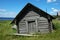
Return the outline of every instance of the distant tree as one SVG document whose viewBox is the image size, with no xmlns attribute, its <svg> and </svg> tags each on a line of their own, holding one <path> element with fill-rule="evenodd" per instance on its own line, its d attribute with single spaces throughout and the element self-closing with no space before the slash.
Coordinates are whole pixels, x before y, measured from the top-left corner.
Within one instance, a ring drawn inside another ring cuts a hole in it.
<svg viewBox="0 0 60 40">
<path fill-rule="evenodd" d="M 57 11 L 57 18 L 59 16 Z"/>
</svg>

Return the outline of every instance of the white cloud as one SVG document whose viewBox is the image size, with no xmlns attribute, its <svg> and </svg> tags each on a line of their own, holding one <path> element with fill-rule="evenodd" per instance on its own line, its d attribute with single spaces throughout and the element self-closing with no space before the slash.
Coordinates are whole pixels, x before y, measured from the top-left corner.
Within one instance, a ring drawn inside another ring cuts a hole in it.
<svg viewBox="0 0 60 40">
<path fill-rule="evenodd" d="M 4 9 L 0 9 L 0 12 L 6 12 L 6 10 Z"/>
<path fill-rule="evenodd" d="M 47 0 L 47 3 L 54 2 L 56 2 L 56 0 Z"/>
<path fill-rule="evenodd" d="M 58 12 L 60 10 L 53 8 L 51 8 L 53 12 Z"/>
<path fill-rule="evenodd" d="M 55 8 L 50 8 L 53 10 Z"/>
<path fill-rule="evenodd" d="M 55 9 L 52 11 L 57 12 L 60 10 Z"/>
<path fill-rule="evenodd" d="M 6 12 L 4 13 L 0 13 L 0 17 L 15 17 L 17 14 L 14 12 Z"/>
<path fill-rule="evenodd" d="M 47 2 L 51 2 L 53 0 L 47 0 Z"/>
<path fill-rule="evenodd" d="M 51 12 L 49 13 L 56 15 L 58 11 L 59 13 L 60 10 L 55 8 L 51 8 Z"/>
<path fill-rule="evenodd" d="M 14 12 L 8 12 L 8 11 L 4 9 L 0 9 L 0 17 L 14 17 L 18 14 Z"/>
</svg>

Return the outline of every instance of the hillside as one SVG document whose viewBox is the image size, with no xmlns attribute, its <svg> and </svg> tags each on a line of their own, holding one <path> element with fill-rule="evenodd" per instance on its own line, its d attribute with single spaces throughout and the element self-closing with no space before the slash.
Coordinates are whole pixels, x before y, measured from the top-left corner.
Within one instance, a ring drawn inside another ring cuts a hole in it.
<svg viewBox="0 0 60 40">
<path fill-rule="evenodd" d="M 60 21 L 58 20 L 53 20 L 54 26 L 56 29 L 52 32 L 54 33 L 44 34 L 39 34 L 39 36 L 34 36 L 30 37 L 26 36 L 27 37 L 23 36 L 19 36 L 11 35 L 13 32 L 12 28 L 11 27 L 11 23 L 10 25 L 11 21 L 12 20 L 7 20 L 3 21 L 0 21 L 0 40 L 60 40 Z"/>
</svg>

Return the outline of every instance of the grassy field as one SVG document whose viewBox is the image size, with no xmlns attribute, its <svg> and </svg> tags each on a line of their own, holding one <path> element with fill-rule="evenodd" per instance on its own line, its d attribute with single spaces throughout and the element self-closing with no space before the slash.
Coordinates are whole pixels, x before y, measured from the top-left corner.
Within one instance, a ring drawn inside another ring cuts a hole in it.
<svg viewBox="0 0 60 40">
<path fill-rule="evenodd" d="M 60 21 L 56 20 L 53 20 L 54 25 L 56 29 L 52 32 L 54 33 L 44 34 L 43 35 L 41 34 L 38 36 L 34 36 L 30 37 L 26 36 L 27 37 L 23 36 L 21 36 L 9 35 L 13 33 L 13 31 L 11 27 L 11 23 L 10 25 L 11 21 L 0 21 L 0 40 L 60 40 Z"/>
</svg>

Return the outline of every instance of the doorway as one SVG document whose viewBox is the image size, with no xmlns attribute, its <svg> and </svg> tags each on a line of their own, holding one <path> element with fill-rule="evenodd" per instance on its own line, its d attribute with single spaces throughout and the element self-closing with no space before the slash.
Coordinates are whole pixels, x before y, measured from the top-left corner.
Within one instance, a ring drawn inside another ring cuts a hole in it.
<svg viewBox="0 0 60 40">
<path fill-rule="evenodd" d="M 34 21 L 28 21 L 28 33 L 32 33 L 32 34 L 36 32 L 36 22 Z"/>
</svg>

